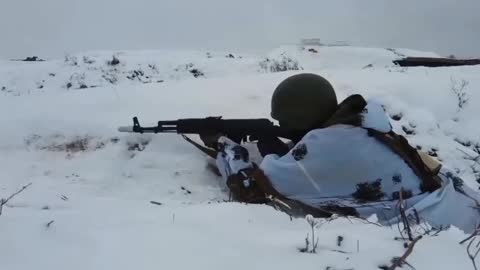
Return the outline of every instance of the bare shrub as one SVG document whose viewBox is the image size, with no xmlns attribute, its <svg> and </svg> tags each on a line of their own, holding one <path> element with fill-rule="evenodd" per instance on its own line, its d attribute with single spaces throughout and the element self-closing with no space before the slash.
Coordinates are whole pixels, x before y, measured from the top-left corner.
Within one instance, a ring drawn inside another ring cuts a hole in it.
<svg viewBox="0 0 480 270">
<path fill-rule="evenodd" d="M 459 111 L 465 107 L 467 105 L 468 101 L 467 92 L 466 94 L 465 89 L 469 84 L 469 82 L 463 79 L 459 81 L 453 77 L 450 78 L 451 82 L 451 91 L 455 94 L 457 98 L 457 102 L 458 110 Z"/>
<path fill-rule="evenodd" d="M 120 64 L 120 60 L 114 55 L 113 55 L 111 60 L 107 61 L 107 65 L 111 66 L 115 66 L 119 64 Z"/>
<path fill-rule="evenodd" d="M 299 251 L 303 253 L 316 253 L 316 247 L 317 249 L 319 238 L 315 239 L 315 228 L 319 223 L 319 221 L 315 219 L 312 215 L 308 214 L 305 218 L 311 229 L 311 241 L 312 247 L 310 248 L 309 234 L 307 232 L 307 236 L 305 239 L 305 248 L 300 248 Z"/>
<path fill-rule="evenodd" d="M 64 63 L 71 66 L 78 66 L 78 58 L 75 56 L 70 55 L 66 54 L 64 59 Z"/>
<path fill-rule="evenodd" d="M 278 59 L 272 58 L 267 58 L 259 63 L 261 69 L 265 72 L 280 72 L 292 70 L 300 70 L 304 69 L 300 66 L 298 61 L 288 56 L 283 53 Z"/>
<path fill-rule="evenodd" d="M 16 192 L 12 194 L 8 197 L 5 200 L 4 198 L 0 199 L 0 215 L 2 214 L 2 210 L 4 205 L 5 205 L 13 198 L 22 192 L 29 187 L 33 183 L 30 183 L 24 186 Z"/>
</svg>

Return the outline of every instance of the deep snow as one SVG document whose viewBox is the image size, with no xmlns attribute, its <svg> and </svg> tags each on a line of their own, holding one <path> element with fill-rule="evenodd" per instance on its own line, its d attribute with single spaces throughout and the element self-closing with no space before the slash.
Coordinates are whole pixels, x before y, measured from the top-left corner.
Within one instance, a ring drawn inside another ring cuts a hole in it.
<svg viewBox="0 0 480 270">
<path fill-rule="evenodd" d="M 353 220 L 337 219 L 316 229 L 320 244 L 317 254 L 301 254 L 297 248 L 302 247 L 309 227 L 304 219 L 293 219 L 267 206 L 249 205 L 227 202 L 228 194 L 221 180 L 207 168 L 211 161 L 177 135 L 142 135 L 118 133 L 117 126 L 131 125 L 131 116 L 138 116 L 144 126 L 162 120 L 221 115 L 225 118 L 269 117 L 269 97 L 277 84 L 286 77 L 299 72 L 315 72 L 328 78 L 336 89 L 340 100 L 351 94 L 358 93 L 384 103 L 396 131 L 407 136 L 411 143 L 436 156 L 447 166 L 458 171 L 469 186 L 478 189 L 480 165 L 469 159 L 480 151 L 480 128 L 477 123 L 480 84 L 479 67 L 430 68 L 402 68 L 393 66 L 391 60 L 402 56 L 432 56 L 436 54 L 401 49 L 395 50 L 343 47 L 316 47 L 314 52 L 293 47 L 282 47 L 265 56 L 230 53 L 166 51 L 110 52 L 88 52 L 43 62 L 0 62 L 0 197 L 5 198 L 30 181 L 33 185 L 9 202 L 0 218 L 0 269 L 16 270 L 37 269 L 246 269 L 293 269 L 373 269 L 404 253 L 403 242 L 393 240 L 398 234 L 396 227 L 379 227 Z M 433 237 L 427 236 L 418 243 L 408 261 L 418 269 L 473 269 L 463 246 L 457 243 L 467 236 L 454 227 Z M 276 60 L 282 62 L 286 56 L 303 69 L 276 73 L 263 69 L 260 63 L 269 65 Z M 460 109 L 458 97 L 451 88 L 461 89 L 462 80 L 469 82 L 462 90 L 467 101 Z M 335 246 L 338 234 L 345 238 L 341 247 Z M 121 61 L 116 65 L 108 65 L 114 55 Z M 152 199 L 163 205 L 151 204 Z M 46 223 L 55 220 L 47 229 Z"/>
</svg>

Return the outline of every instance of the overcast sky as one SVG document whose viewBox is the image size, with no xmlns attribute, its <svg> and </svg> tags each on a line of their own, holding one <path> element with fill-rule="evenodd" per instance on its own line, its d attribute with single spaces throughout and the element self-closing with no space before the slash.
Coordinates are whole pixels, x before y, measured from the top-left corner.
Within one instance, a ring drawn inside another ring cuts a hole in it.
<svg viewBox="0 0 480 270">
<path fill-rule="evenodd" d="M 480 56 L 480 0 L 472 0 L 286 0 L 70 0 L 0 0 L 0 58 L 10 58 L 37 55 L 44 57 L 61 56 L 68 52 L 103 49 L 163 49 L 180 48 L 209 50 L 264 51 L 285 43 L 296 43 L 301 37 L 318 37 L 325 41 L 345 40 L 355 45 L 378 47 L 403 47 L 464 56 Z"/>
</svg>

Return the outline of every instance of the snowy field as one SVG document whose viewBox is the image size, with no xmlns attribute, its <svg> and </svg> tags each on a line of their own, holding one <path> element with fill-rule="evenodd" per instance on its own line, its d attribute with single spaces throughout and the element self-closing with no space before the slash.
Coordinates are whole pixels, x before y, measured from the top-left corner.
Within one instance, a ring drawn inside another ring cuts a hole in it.
<svg viewBox="0 0 480 270">
<path fill-rule="evenodd" d="M 131 117 L 138 116 L 143 126 L 159 120 L 221 116 L 228 118 L 269 118 L 270 95 L 278 83 L 290 75 L 302 72 L 318 73 L 329 79 L 336 89 L 340 100 L 356 92 L 384 103 L 396 132 L 405 135 L 412 144 L 442 161 L 445 165 L 457 171 L 469 186 L 479 189 L 480 165 L 473 160 L 480 152 L 480 128 L 477 118 L 480 112 L 480 67 L 422 68 L 403 68 L 394 66 L 391 61 L 404 56 L 435 56 L 435 54 L 401 49 L 396 50 L 344 47 L 320 47 L 310 48 L 282 47 L 265 56 L 233 53 L 166 51 L 87 52 L 42 62 L 0 61 L 0 198 L 5 198 L 31 182 L 29 187 L 6 204 L 0 217 L 0 270 L 61 269 L 81 270 L 96 269 L 325 269 L 333 270 L 360 269 L 378 269 L 378 265 L 390 265 L 392 257 L 399 257 L 405 252 L 404 241 L 393 240 L 400 235 L 397 226 L 381 227 L 358 220 L 337 219 L 329 222 L 321 220 L 315 231 L 319 241 L 316 254 L 299 253 L 311 228 L 304 219 L 294 219 L 270 207 L 227 202 L 228 192 L 220 179 L 207 168 L 212 161 L 175 134 L 145 135 L 118 133 L 117 126 L 131 125 Z M 463 244 L 458 243 L 467 236 L 454 227 L 436 234 L 425 235 L 416 245 L 407 261 L 417 269 L 474 269 Z"/>
</svg>

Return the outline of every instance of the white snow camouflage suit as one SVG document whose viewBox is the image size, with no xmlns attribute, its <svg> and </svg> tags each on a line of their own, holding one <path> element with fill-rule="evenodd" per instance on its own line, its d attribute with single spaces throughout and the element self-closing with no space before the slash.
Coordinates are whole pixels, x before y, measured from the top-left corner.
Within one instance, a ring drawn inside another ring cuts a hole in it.
<svg viewBox="0 0 480 270">
<path fill-rule="evenodd" d="M 363 119 L 361 127 L 341 124 L 310 131 L 284 156 L 266 155 L 259 166 L 277 191 L 286 197 L 314 207 L 333 205 L 353 207 L 360 216 L 367 218 L 375 214 L 381 224 L 394 224 L 399 221 L 398 194 L 402 189 L 410 195 L 405 200 L 407 207 L 405 214 L 410 217 L 415 216 L 437 228 L 446 227 L 452 225 L 466 232 L 472 232 L 480 221 L 479 205 L 480 195 L 465 185 L 455 173 L 444 167 L 440 170 L 441 188 L 431 192 L 422 192 L 420 186 L 421 180 L 406 163 L 402 158 L 376 139 L 368 135 L 367 127 L 382 132 L 391 132 L 391 126 L 383 108 L 379 103 L 369 101 L 362 113 Z M 224 179 L 244 169 L 254 166 L 251 161 L 235 158 L 235 152 L 240 146 L 226 137 L 220 137 L 219 142 L 224 146 L 222 151 L 218 153 L 216 163 Z M 378 200 L 366 202 L 359 201 L 355 196 L 361 186 L 378 187 L 380 192 Z M 250 185 L 248 179 L 242 183 L 246 186 Z"/>
</svg>

